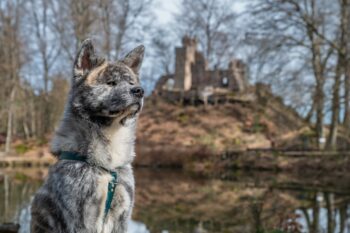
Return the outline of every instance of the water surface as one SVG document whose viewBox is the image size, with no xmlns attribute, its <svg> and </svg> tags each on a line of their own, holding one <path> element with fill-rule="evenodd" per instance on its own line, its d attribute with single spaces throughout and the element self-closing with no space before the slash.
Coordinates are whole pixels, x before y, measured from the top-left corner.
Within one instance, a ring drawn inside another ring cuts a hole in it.
<svg viewBox="0 0 350 233">
<path fill-rule="evenodd" d="M 350 184 L 345 177 L 333 177 L 329 174 L 280 174 L 268 172 L 238 172 L 231 171 L 203 176 L 187 174 L 180 170 L 150 169 L 136 169 L 136 201 L 129 233 L 164 232 L 193 233 L 216 232 L 220 233 L 231 232 L 267 232 L 305 232 L 350 233 Z M 30 201 L 47 173 L 46 169 L 11 169 L 9 170 L 0 170 L 0 222 L 18 222 L 21 226 L 21 232 L 28 232 L 30 217 Z"/>
</svg>

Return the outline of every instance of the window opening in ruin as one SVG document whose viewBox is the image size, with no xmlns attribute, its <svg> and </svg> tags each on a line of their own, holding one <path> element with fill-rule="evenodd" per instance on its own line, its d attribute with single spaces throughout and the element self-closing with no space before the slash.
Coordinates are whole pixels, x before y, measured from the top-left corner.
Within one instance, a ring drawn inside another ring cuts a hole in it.
<svg viewBox="0 0 350 233">
<path fill-rule="evenodd" d="M 227 77 L 223 77 L 222 80 L 222 85 L 223 87 L 227 87 L 228 85 L 228 78 Z"/>
<path fill-rule="evenodd" d="M 168 79 L 166 83 L 166 89 L 168 90 L 172 90 L 174 87 L 175 82 L 174 79 Z"/>
</svg>

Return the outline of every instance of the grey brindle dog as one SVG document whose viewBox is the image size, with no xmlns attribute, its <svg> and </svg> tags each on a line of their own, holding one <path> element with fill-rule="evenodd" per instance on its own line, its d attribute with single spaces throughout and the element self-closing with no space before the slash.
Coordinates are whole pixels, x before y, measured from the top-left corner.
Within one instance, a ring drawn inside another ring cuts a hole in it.
<svg viewBox="0 0 350 233">
<path fill-rule="evenodd" d="M 77 55 L 74 67 L 72 84 L 62 121 L 52 141 L 52 153 L 60 159 L 51 167 L 46 181 L 36 194 L 32 204 L 31 232 L 36 233 L 42 232 L 59 233 L 111 233 L 122 233 L 127 232 L 127 224 L 130 219 L 134 200 L 134 179 L 131 164 L 135 155 L 134 150 L 135 133 L 137 117 L 142 107 L 144 92 L 140 85 L 138 73 L 143 59 L 144 51 L 144 46 L 139 46 L 133 50 L 121 61 L 111 62 L 97 56 L 91 41 L 89 38 L 83 42 L 80 50 Z M 108 198 L 110 185 L 112 181 L 116 184 L 112 197 Z M 59 156 L 66 154 L 76 156 L 71 159 L 63 159 Z M 106 209 L 107 198 L 111 201 L 108 209 Z M 112 172 L 117 173 L 117 180 L 112 176 Z"/>
</svg>

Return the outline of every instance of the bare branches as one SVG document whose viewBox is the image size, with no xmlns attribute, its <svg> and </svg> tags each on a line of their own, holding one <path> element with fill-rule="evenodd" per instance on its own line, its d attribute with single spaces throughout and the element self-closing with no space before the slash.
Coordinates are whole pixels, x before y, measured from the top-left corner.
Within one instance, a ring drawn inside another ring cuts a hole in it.
<svg viewBox="0 0 350 233">
<path fill-rule="evenodd" d="M 182 0 L 182 7 L 180 12 L 176 17 L 177 28 L 181 37 L 185 35 L 200 38 L 200 42 L 201 48 L 205 55 L 211 65 L 219 65 L 221 60 L 225 57 L 226 59 L 233 55 L 232 47 L 234 47 L 235 37 L 233 26 L 235 25 L 236 14 L 235 14 L 230 1 L 222 0 L 221 1 L 215 0 L 200 0 L 198 1 Z"/>
<path fill-rule="evenodd" d="M 350 99 L 350 78 L 346 74 L 345 79 L 348 84 L 342 87 L 342 78 L 347 71 L 349 66 L 349 46 L 347 42 L 349 37 L 349 5 L 348 0 L 342 0 L 330 3 L 329 1 L 321 0 L 261 0 L 249 10 L 249 14 L 255 17 L 257 23 L 252 26 L 254 30 L 268 36 L 264 40 L 264 45 L 259 49 L 260 57 L 266 57 L 259 62 L 268 62 L 269 69 L 277 68 L 277 70 L 281 70 L 284 75 L 289 76 L 293 74 L 293 70 L 300 69 L 301 63 L 310 64 L 302 67 L 305 69 L 304 76 L 301 76 L 292 83 L 304 83 L 307 79 L 311 80 L 313 91 L 304 92 L 298 91 L 300 98 L 304 96 L 308 96 L 310 105 L 310 110 L 306 116 L 309 120 L 316 119 L 316 124 L 315 128 L 318 138 L 325 137 L 323 130 L 323 126 L 325 122 L 325 109 L 329 107 L 329 102 L 332 105 L 331 110 L 332 117 L 328 145 L 336 145 L 337 132 L 340 110 L 344 104 L 347 115 L 347 121 L 350 122 L 350 109 L 349 105 Z M 284 91 L 284 87 L 274 85 L 276 89 L 288 95 L 288 98 L 292 98 L 289 93 Z M 289 57 L 290 63 L 284 63 L 275 61 L 282 58 Z M 342 104 L 340 93 L 344 92 L 349 94 L 345 94 L 347 100 Z M 296 53 L 305 54 L 298 60 L 294 59 Z M 282 85 L 291 86 L 291 82 L 283 82 Z M 276 60 L 270 58 L 273 56 L 278 56 Z M 272 74 L 271 69 L 266 75 Z M 262 43 L 257 42 L 256 45 L 262 45 Z M 275 76 L 278 80 L 283 78 Z"/>
<path fill-rule="evenodd" d="M 62 91 L 66 91 L 66 81 L 61 77 L 70 78 L 72 69 L 71 65 L 74 58 L 78 44 L 87 37 L 92 37 L 103 44 L 103 50 L 108 51 L 109 57 L 117 57 L 128 46 L 134 46 L 137 41 L 144 40 L 142 34 L 144 27 L 151 25 L 152 12 L 151 12 L 153 0 L 64 0 L 60 1 L 48 0 L 0 0 L 0 80 L 2 84 L 0 88 L 0 134 L 5 132 L 9 137 L 8 142 L 10 143 L 12 134 L 28 137 L 44 137 L 55 128 L 57 110 L 62 111 L 64 101 L 61 97 L 65 95 Z"/>
<path fill-rule="evenodd" d="M 313 111 L 316 113 L 316 131 L 319 138 L 323 137 L 323 131 L 325 96 L 324 89 L 327 75 L 329 75 L 330 59 L 335 56 L 334 51 L 340 52 L 340 48 L 334 35 L 337 29 L 334 25 L 334 20 L 327 11 L 328 3 L 314 0 L 307 1 L 293 0 L 262 0 L 252 8 L 251 13 L 255 17 L 261 21 L 253 28 L 269 35 L 268 46 L 262 51 L 262 56 L 273 53 L 280 57 L 288 57 L 292 60 L 292 55 L 301 52 L 305 55 L 298 61 L 299 65 L 288 63 L 277 65 L 281 70 L 285 70 L 284 74 L 288 76 L 293 72 L 289 70 L 300 69 L 300 64 L 305 70 L 304 75 L 313 77 L 315 85 L 311 95 L 307 92 L 303 93 L 298 92 L 301 99 L 305 96 L 308 96 L 310 103 L 310 111 L 307 115 L 307 119 L 312 119 Z M 297 75 L 293 83 L 305 83 L 305 76 Z M 282 85 L 290 86 L 291 82 L 285 82 Z M 302 66 L 303 61 L 306 64 L 311 64 L 311 66 Z M 287 54 L 283 51 L 289 50 Z M 270 62 L 269 67 L 273 67 Z"/>
</svg>

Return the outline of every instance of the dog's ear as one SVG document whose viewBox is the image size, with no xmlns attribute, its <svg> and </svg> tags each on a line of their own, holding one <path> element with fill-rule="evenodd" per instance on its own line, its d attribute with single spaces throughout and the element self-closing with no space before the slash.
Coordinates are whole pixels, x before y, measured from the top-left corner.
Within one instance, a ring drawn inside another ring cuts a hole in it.
<svg viewBox="0 0 350 233">
<path fill-rule="evenodd" d="M 76 56 L 76 58 L 74 64 L 74 76 L 76 77 L 80 77 L 92 70 L 95 67 L 102 63 L 104 59 L 98 58 L 95 52 L 95 50 L 92 42 L 91 39 L 85 39 L 82 43 L 80 48 Z"/>
<path fill-rule="evenodd" d="M 137 74 L 138 74 L 143 60 L 145 48 L 143 45 L 140 45 L 132 50 L 132 51 L 128 53 L 122 61 L 125 64 L 129 67 Z"/>
</svg>

